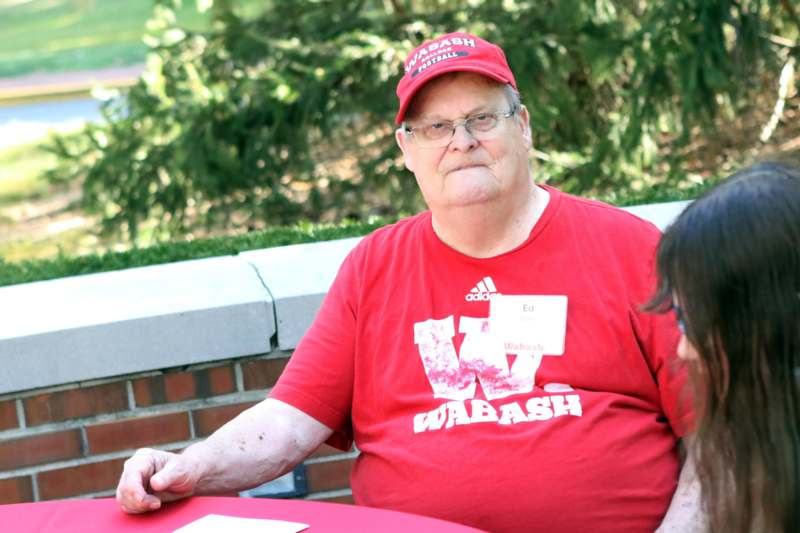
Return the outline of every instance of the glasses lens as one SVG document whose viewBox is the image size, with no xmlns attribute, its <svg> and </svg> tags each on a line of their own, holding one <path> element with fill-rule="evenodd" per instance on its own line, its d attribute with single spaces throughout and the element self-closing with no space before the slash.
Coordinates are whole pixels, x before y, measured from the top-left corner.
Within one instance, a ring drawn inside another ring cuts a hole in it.
<svg viewBox="0 0 800 533">
<path fill-rule="evenodd" d="M 420 137 L 425 140 L 436 141 L 445 138 L 449 138 L 453 130 L 452 124 L 447 122 L 437 122 L 435 123 L 429 124 L 416 129 Z"/>
<path fill-rule="evenodd" d="M 410 127 L 409 130 L 413 135 L 417 144 L 422 147 L 433 148 L 443 147 L 449 144 L 458 125 L 462 123 L 469 134 L 480 140 L 488 140 L 494 132 L 501 116 L 505 118 L 512 116 L 517 109 L 513 109 L 507 113 L 481 113 L 456 122 L 442 121 Z"/>
<path fill-rule="evenodd" d="M 467 129 L 471 132 L 477 132 L 484 133 L 492 131 L 498 123 L 498 119 L 496 114 L 481 114 L 469 118 L 466 122 Z"/>
<path fill-rule="evenodd" d="M 673 304 L 672 309 L 675 314 L 676 319 L 678 328 L 682 334 L 686 334 L 686 326 L 684 320 L 684 314 L 682 309 L 678 306 Z"/>
</svg>

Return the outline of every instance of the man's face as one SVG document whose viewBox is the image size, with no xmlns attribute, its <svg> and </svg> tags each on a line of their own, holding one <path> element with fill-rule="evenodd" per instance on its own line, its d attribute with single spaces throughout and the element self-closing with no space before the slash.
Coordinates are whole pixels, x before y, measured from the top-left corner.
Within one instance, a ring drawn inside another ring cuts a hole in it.
<svg viewBox="0 0 800 533">
<path fill-rule="evenodd" d="M 443 147 L 432 148 L 420 146 L 411 135 L 399 130 L 395 136 L 403 154 L 406 167 L 414 174 L 428 207 L 432 210 L 460 207 L 506 199 L 513 199 L 515 195 L 526 194 L 530 187 L 530 178 L 528 168 L 528 151 L 531 145 L 528 111 L 523 107 L 513 117 L 501 118 L 487 140 L 477 141 L 461 124 L 457 127 L 449 144 Z M 441 120 L 455 121 L 481 113 L 509 112 L 511 105 L 502 86 L 480 75 L 464 72 L 437 78 L 428 83 L 416 94 L 405 123 L 412 127 Z"/>
</svg>

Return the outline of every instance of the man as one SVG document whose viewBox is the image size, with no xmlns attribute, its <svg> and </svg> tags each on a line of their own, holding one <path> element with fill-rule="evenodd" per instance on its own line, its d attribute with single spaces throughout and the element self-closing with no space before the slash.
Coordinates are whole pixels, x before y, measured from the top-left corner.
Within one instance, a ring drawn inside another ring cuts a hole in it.
<svg viewBox="0 0 800 533">
<path fill-rule="evenodd" d="M 143 449 L 127 462 L 116 494 L 124 510 L 136 513 L 158 508 L 163 501 L 191 494 L 228 491 L 254 486 L 288 471 L 326 441 L 347 450 L 354 440 L 361 453 L 351 476 L 356 503 L 434 516 L 492 531 L 653 531 L 660 524 L 675 491 L 680 467 L 676 444 L 686 425 L 679 407 L 681 377 L 671 364 L 678 333 L 671 318 L 638 312 L 653 288 L 652 254 L 660 235 L 653 226 L 610 206 L 565 195 L 552 188 L 533 184 L 528 164 L 531 136 L 528 111 L 520 102 L 513 75 L 500 48 L 469 34 L 453 33 L 422 45 L 409 56 L 398 90 L 397 141 L 430 210 L 377 231 L 363 240 L 345 261 L 315 321 L 268 399 L 238 416 L 204 442 L 194 444 L 179 455 Z"/>
</svg>

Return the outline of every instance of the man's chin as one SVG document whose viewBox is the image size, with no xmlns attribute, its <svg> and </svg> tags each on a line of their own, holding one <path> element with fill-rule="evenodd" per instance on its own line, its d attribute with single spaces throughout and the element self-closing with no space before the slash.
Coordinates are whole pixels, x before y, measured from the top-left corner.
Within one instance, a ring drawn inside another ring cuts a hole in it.
<svg viewBox="0 0 800 533">
<path fill-rule="evenodd" d="M 494 200 L 498 197 L 499 193 L 495 187 L 484 187 L 474 186 L 466 190 L 456 191 L 449 195 L 448 203 L 450 207 L 472 207 L 488 203 Z"/>
</svg>

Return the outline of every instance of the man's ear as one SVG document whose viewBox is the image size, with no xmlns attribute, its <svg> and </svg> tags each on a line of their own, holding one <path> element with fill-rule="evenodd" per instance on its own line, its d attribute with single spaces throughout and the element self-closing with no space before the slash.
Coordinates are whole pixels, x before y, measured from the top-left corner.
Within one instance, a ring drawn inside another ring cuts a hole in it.
<svg viewBox="0 0 800 533">
<path fill-rule="evenodd" d="M 414 172 L 413 158 L 409 149 L 408 143 L 411 141 L 401 126 L 395 132 L 395 138 L 397 143 L 403 154 L 405 167 L 411 172 Z"/>
<path fill-rule="evenodd" d="M 520 108 L 518 112 L 519 118 L 519 122 L 522 129 L 522 133 L 523 137 L 528 148 L 532 147 L 532 134 L 530 124 L 530 118 L 529 113 L 527 109 L 524 105 L 520 105 Z"/>
</svg>

